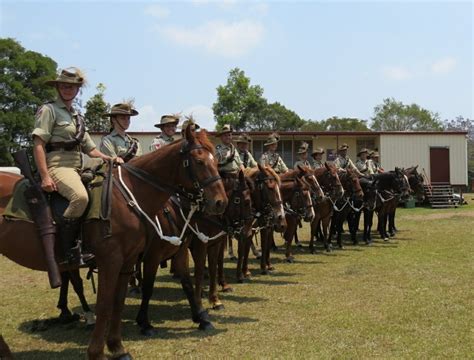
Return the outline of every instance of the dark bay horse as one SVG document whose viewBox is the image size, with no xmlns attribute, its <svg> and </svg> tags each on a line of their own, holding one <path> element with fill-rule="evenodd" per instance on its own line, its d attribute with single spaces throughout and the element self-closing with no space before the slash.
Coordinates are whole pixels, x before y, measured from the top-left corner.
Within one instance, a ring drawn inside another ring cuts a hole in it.
<svg viewBox="0 0 474 360">
<path fill-rule="evenodd" d="M 351 219 L 354 212 L 359 212 L 362 207 L 362 199 L 364 194 L 360 184 L 359 177 L 356 172 L 349 168 L 344 171 L 340 171 L 338 175 L 344 190 L 344 194 L 341 199 L 338 199 L 335 203 L 334 209 L 331 221 L 330 233 L 328 237 L 328 243 L 331 244 L 332 235 L 336 233 L 338 248 L 343 249 L 342 239 L 343 225 L 346 220 L 348 221 L 349 229 L 353 243 L 357 243 L 356 236 L 357 227 Z"/>
<path fill-rule="evenodd" d="M 315 217 L 311 223 L 311 231 L 309 248 L 311 253 L 315 253 L 314 240 L 317 237 L 319 241 L 323 242 L 326 251 L 331 251 L 331 246 L 328 242 L 328 231 L 333 210 L 333 206 L 338 199 L 343 195 L 344 191 L 338 175 L 337 168 L 332 164 L 326 162 L 324 167 L 314 170 L 314 174 L 316 177 L 320 186 L 325 194 L 324 198 L 315 201 L 314 205 L 315 213 Z"/>
<path fill-rule="evenodd" d="M 279 185 L 279 177 L 271 167 L 258 165 L 258 167 L 245 169 L 246 180 L 250 188 L 253 209 L 252 230 L 250 234 L 244 234 L 238 237 L 238 255 L 236 271 L 237 282 L 242 283 L 245 278 L 250 278 L 251 273 L 248 267 L 248 259 L 253 236 L 263 230 L 265 232 L 267 228 L 273 232 L 274 229 L 279 232 L 283 232 L 287 225 L 282 204 L 282 200 Z M 264 236 L 269 236 L 266 232 Z"/>
<path fill-rule="evenodd" d="M 163 207 L 170 195 L 177 192 L 187 197 L 196 199 L 211 214 L 221 214 L 228 203 L 224 188 L 217 171 L 217 163 L 213 153 L 213 147 L 205 133 L 194 134 L 189 126 L 185 133 L 185 139 L 173 143 L 154 152 L 141 156 L 114 170 L 114 179 L 120 178 L 120 190 L 118 179 L 113 188 L 110 237 L 104 237 L 103 221 L 92 221 L 84 225 L 84 239 L 89 248 L 94 251 L 99 274 L 96 310 L 97 321 L 89 343 L 88 354 L 89 359 L 106 359 L 103 346 L 106 344 L 114 359 L 128 359 L 132 358 L 125 350 L 122 343 L 121 326 L 121 316 L 126 295 L 128 279 L 139 254 L 143 252 L 149 241 L 147 234 L 155 230 L 151 218 Z M 46 265 L 42 255 L 43 251 L 34 224 L 22 221 L 6 221 L 0 217 L 0 253 L 21 265 L 38 270 L 46 271 Z M 150 219 L 149 222 L 142 221 L 141 217 Z M 12 194 L 1 194 L 2 197 L 8 197 Z M 134 209 L 141 213 L 140 218 Z"/>
<path fill-rule="evenodd" d="M 411 194 L 415 197 L 417 202 L 423 202 L 425 197 L 424 192 L 424 179 L 422 175 L 417 172 L 418 165 L 406 169 L 402 169 L 403 174 L 407 177 L 409 185 L 411 190 Z M 391 237 L 394 236 L 397 230 L 395 224 L 395 217 L 396 209 L 398 205 L 398 198 L 394 203 L 390 210 L 388 217 L 388 232 Z"/>
</svg>

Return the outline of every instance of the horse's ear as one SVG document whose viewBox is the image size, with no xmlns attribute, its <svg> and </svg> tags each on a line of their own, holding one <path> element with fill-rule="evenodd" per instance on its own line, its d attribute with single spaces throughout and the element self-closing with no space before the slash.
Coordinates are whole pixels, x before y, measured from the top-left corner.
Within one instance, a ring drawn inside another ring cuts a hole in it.
<svg viewBox="0 0 474 360">
<path fill-rule="evenodd" d="M 414 170 L 418 170 L 417 169 L 419 165 L 416 165 L 414 168 Z"/>
<path fill-rule="evenodd" d="M 192 130 L 192 126 L 187 126 L 185 130 L 185 137 L 186 139 L 189 144 L 194 144 L 196 140 L 195 138 L 195 134 Z"/>
</svg>

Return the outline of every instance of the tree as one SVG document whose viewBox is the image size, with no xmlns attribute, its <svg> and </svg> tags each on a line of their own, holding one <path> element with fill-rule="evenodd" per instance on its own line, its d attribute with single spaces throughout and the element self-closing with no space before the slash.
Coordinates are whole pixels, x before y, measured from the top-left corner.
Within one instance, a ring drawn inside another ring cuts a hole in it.
<svg viewBox="0 0 474 360">
<path fill-rule="evenodd" d="M 442 130 L 443 126 L 438 114 L 422 108 L 416 104 L 406 105 L 393 99 L 385 98 L 383 104 L 377 105 L 374 109 L 374 115 L 371 129 L 379 131 L 425 131 Z"/>
<path fill-rule="evenodd" d="M 250 130 L 254 124 L 261 122 L 263 118 L 263 111 L 268 103 L 263 96 L 263 88 L 257 85 L 250 86 L 250 78 L 246 77 L 244 72 L 238 68 L 234 68 L 229 73 L 226 85 L 217 87 L 217 93 L 218 97 L 216 103 L 213 104 L 213 109 L 217 122 L 217 128 L 219 129 L 225 124 L 231 124 L 237 130 Z"/>
<path fill-rule="evenodd" d="M 43 103 L 54 98 L 55 92 L 53 88 L 44 85 L 45 81 L 55 77 L 57 68 L 56 62 L 50 58 L 36 52 L 26 50 L 12 38 L 0 39 L 0 63 L 1 67 L 0 78 L 0 165 L 6 166 L 14 164 L 10 154 L 21 147 L 31 143 L 31 135 L 34 125 L 34 114 L 38 107 Z"/>
<path fill-rule="evenodd" d="M 104 99 L 106 87 L 104 84 L 100 83 L 96 86 L 97 94 L 93 95 L 87 102 L 85 106 L 86 111 L 85 114 L 85 120 L 89 131 L 102 132 L 108 132 L 110 128 L 110 123 L 108 118 L 104 118 L 104 114 L 109 112 L 111 106 Z"/>
<path fill-rule="evenodd" d="M 469 118 L 464 119 L 464 118 L 465 117 L 459 116 L 455 118 L 457 119 L 445 120 L 445 129 L 449 131 L 467 131 L 468 133 L 468 137 L 469 141 L 474 142 L 474 120 L 468 119 Z"/>
<path fill-rule="evenodd" d="M 332 117 L 325 120 L 319 121 L 309 121 L 304 124 L 301 128 L 301 130 L 306 131 L 371 131 L 367 126 L 367 121 L 354 118 L 344 118 Z"/>
<path fill-rule="evenodd" d="M 277 102 L 266 105 L 266 106 L 262 113 L 262 119 L 258 122 L 249 125 L 249 130 L 266 131 L 276 130 L 281 131 L 294 131 L 299 130 L 301 126 L 306 122 L 298 116 L 294 111 L 288 109 L 284 106 Z"/>
</svg>

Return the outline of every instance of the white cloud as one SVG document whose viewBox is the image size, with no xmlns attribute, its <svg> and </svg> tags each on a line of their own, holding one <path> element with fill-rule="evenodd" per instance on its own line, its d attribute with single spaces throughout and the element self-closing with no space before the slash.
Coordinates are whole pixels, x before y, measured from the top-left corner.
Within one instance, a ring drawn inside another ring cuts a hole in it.
<svg viewBox="0 0 474 360">
<path fill-rule="evenodd" d="M 268 13 L 269 7 L 268 3 L 263 2 L 259 2 L 257 3 L 251 7 L 251 11 L 259 15 L 265 15 Z"/>
<path fill-rule="evenodd" d="M 434 62 L 431 66 L 431 71 L 436 74 L 441 74 L 448 73 L 452 71 L 453 71 L 457 64 L 457 62 L 455 58 L 449 57 L 445 57 L 447 58 L 440 59 Z"/>
<path fill-rule="evenodd" d="M 257 46 L 262 41 L 264 33 L 264 28 L 262 24 L 258 22 L 250 20 L 243 20 L 230 23 L 223 21 L 210 21 L 194 28 L 186 28 L 174 26 L 159 28 L 159 32 L 168 39 L 180 45 L 192 47 L 203 48 L 211 53 L 227 57 L 238 57 L 247 53 Z"/>
<path fill-rule="evenodd" d="M 145 10 L 145 14 L 146 14 L 158 19 L 162 19 L 168 17 L 170 13 L 169 9 L 161 5 L 157 4 L 155 4 L 148 6 Z"/>
<path fill-rule="evenodd" d="M 209 131 L 214 131 L 216 123 L 215 123 L 213 110 L 207 106 L 203 105 L 196 105 L 190 107 L 186 109 L 182 112 L 183 116 L 192 115 L 196 122 L 200 127 L 205 129 Z"/>
<path fill-rule="evenodd" d="M 387 79 L 401 81 L 399 80 L 404 80 L 408 79 L 412 77 L 412 73 L 406 68 L 402 66 L 387 66 L 382 69 L 382 73 Z"/>
<path fill-rule="evenodd" d="M 137 109 L 140 115 L 131 118 L 131 123 L 128 131 L 136 132 L 149 131 L 158 131 L 158 129 L 154 127 L 154 124 L 158 123 L 160 118 L 159 114 L 157 112 L 152 105 L 146 105 Z"/>
</svg>

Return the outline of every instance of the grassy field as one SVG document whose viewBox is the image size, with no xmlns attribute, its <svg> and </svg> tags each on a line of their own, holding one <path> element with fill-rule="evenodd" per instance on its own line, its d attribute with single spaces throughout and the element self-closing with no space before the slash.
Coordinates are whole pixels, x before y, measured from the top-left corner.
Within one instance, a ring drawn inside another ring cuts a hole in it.
<svg viewBox="0 0 474 360">
<path fill-rule="evenodd" d="M 443 358 L 472 359 L 474 352 L 473 280 L 474 276 L 474 194 L 465 196 L 471 204 L 457 209 L 435 210 L 421 208 L 397 210 L 397 225 L 400 230 L 396 237 L 385 243 L 376 236 L 374 246 L 351 246 L 329 253 L 309 254 L 304 240 L 308 238 L 308 226 L 301 229 L 300 236 L 306 248 L 296 252 L 296 264 L 285 264 L 283 252 L 274 253 L 276 271 L 270 276 L 259 276 L 256 260 L 252 260 L 253 277 L 250 283 L 234 285 L 234 292 L 221 294 L 226 309 L 210 313 L 217 330 L 205 333 L 199 331 L 190 319 L 190 311 L 180 287 L 165 271 L 157 278 L 154 297 L 151 303 L 151 315 L 159 332 L 156 337 L 144 339 L 133 322 L 140 302 L 137 298 L 128 298 L 124 318 L 124 338 L 126 347 L 136 359 L 181 358 L 384 358 Z M 24 269 L 4 258 L 0 258 L 0 330 L 18 359 L 84 359 L 90 333 L 82 323 L 55 326 L 43 331 L 35 329 L 38 320 L 56 316 L 57 290 L 49 290 L 46 274 Z M 226 262 L 226 269 L 229 281 L 234 282 L 234 263 Z M 80 311 L 78 300 L 71 294 L 70 302 L 75 311 Z M 90 285 L 86 284 L 87 296 L 91 303 L 95 302 Z M 277 236 L 277 243 L 281 246 L 282 240 Z"/>
</svg>

